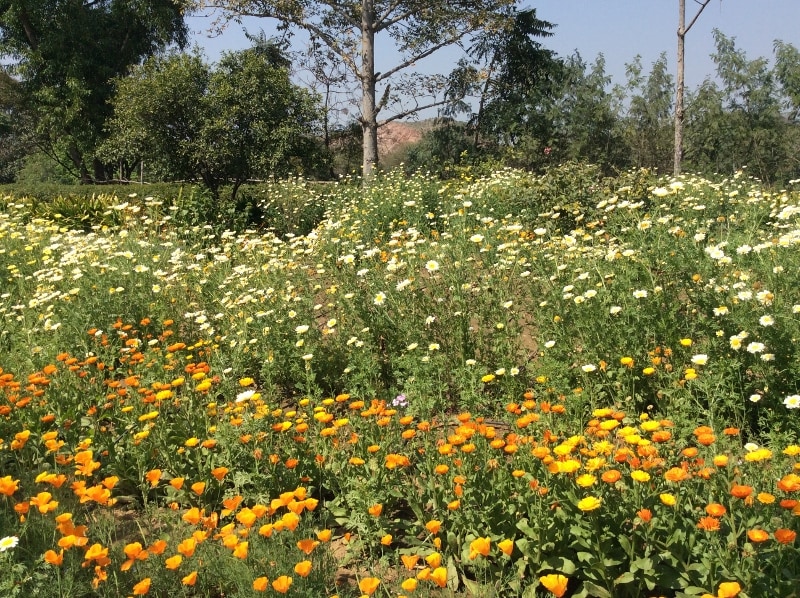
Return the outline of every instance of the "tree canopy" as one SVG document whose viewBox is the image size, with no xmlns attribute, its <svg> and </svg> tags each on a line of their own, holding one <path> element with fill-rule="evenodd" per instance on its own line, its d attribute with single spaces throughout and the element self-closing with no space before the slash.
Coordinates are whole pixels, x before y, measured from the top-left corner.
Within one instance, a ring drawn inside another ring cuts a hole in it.
<svg viewBox="0 0 800 598">
<path fill-rule="evenodd" d="M 125 74 L 132 65 L 172 44 L 185 45 L 188 32 L 184 19 L 184 5 L 177 0 L 0 0 L 0 57 L 12 59 L 11 73 L 20 80 L 25 99 L 25 107 L 35 127 L 37 145 L 59 162 L 67 164 L 85 181 L 107 178 L 104 166 L 93 154 L 102 139 L 104 123 L 111 113 L 108 102 L 113 92 L 112 78 Z"/>
<path fill-rule="evenodd" d="M 309 92 L 291 83 L 283 56 L 266 44 L 238 52 L 224 54 L 218 65 L 212 69 L 198 54 L 176 54 L 151 58 L 126 77 L 118 79 L 116 93 L 112 101 L 114 116 L 110 123 L 110 135 L 101 152 L 107 160 L 128 165 L 144 160 L 168 176 L 184 179 L 201 180 L 216 196 L 222 184 L 231 183 L 233 196 L 244 181 L 257 176 L 284 176 L 307 167 L 314 157 L 316 142 L 314 138 L 319 111 L 316 98 Z"/>
<path fill-rule="evenodd" d="M 341 60 L 360 84 L 360 120 L 363 132 L 363 176 L 370 179 L 378 160 L 377 129 L 380 124 L 410 115 L 426 108 L 441 105 L 447 101 L 441 94 L 444 87 L 444 77 L 426 77 L 411 71 L 417 63 L 445 47 L 459 43 L 471 34 L 487 29 L 504 28 L 515 1 L 509 0 L 196 0 L 199 8 L 220 10 L 228 18 L 251 16 L 276 19 L 287 29 L 305 30 L 311 38 L 331 51 L 337 60 Z M 398 57 L 395 63 L 380 71 L 376 69 L 375 46 L 378 35 L 387 44 L 393 44 Z M 393 114 L 379 122 L 378 114 L 389 106 L 393 108 Z M 403 90 L 413 90 L 411 94 L 394 93 Z"/>
</svg>

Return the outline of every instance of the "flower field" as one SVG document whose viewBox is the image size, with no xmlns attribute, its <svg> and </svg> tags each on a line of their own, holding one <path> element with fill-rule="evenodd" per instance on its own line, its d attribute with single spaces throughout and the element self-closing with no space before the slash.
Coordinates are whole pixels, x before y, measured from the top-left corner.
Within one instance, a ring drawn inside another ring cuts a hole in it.
<svg viewBox="0 0 800 598">
<path fill-rule="evenodd" d="M 644 170 L 588 181 L 574 164 L 541 176 L 513 170 L 446 181 L 389 173 L 367 190 L 347 181 L 322 189 L 297 180 L 272 184 L 265 197 L 294 201 L 287 223 L 324 209 L 324 218 L 306 231 L 222 230 L 214 223 L 187 226 L 188 198 L 97 197 L 90 221 L 51 209 L 44 218 L 31 198 L 0 198 L 0 596 L 522 596 L 751 596 L 797 596 L 800 578 L 800 180 L 785 190 L 767 189 L 742 174 L 716 180 L 656 178 Z"/>
</svg>

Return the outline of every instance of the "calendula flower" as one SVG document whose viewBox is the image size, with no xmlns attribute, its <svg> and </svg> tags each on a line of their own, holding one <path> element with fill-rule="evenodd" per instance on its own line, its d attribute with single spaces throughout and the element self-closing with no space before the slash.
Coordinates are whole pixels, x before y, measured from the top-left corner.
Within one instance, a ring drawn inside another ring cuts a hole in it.
<svg viewBox="0 0 800 598">
<path fill-rule="evenodd" d="M 598 497 L 589 496 L 584 498 L 579 501 L 577 505 L 578 509 L 584 512 L 590 512 L 595 510 L 599 508 L 602 504 L 602 499 Z"/>
</svg>

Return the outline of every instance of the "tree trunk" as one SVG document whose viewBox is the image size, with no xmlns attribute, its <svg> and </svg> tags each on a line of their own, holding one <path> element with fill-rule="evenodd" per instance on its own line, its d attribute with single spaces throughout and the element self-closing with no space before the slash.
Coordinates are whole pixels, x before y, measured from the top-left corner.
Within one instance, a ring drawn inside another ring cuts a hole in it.
<svg viewBox="0 0 800 598">
<path fill-rule="evenodd" d="M 360 77 L 362 89 L 361 121 L 363 136 L 363 153 L 362 176 L 365 183 L 373 180 L 378 160 L 376 88 L 375 63 L 375 34 L 374 27 L 375 23 L 374 0 L 362 0 L 362 33 Z"/>
<path fill-rule="evenodd" d="M 677 51 L 677 67 L 674 136 L 674 176 L 680 175 L 683 149 L 684 94 L 684 69 L 685 37 L 686 33 L 685 24 L 685 0 L 679 0 L 679 24 L 677 34 L 678 38 Z"/>
</svg>

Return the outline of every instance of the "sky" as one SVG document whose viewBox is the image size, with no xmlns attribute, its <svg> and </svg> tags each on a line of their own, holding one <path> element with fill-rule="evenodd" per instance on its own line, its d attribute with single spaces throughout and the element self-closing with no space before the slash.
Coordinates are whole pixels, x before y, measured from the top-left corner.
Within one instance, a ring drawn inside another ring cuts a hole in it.
<svg viewBox="0 0 800 598">
<path fill-rule="evenodd" d="M 564 58 L 577 51 L 589 64 L 602 52 L 606 62 L 606 73 L 617 83 L 625 83 L 625 65 L 639 54 L 646 74 L 662 52 L 666 52 L 670 72 L 675 75 L 678 14 L 678 0 L 539 0 L 523 4 L 536 8 L 538 18 L 555 24 L 554 35 L 542 41 L 545 46 Z M 715 66 L 710 56 L 714 51 L 712 29 L 718 29 L 727 36 L 735 38 L 736 49 L 743 50 L 750 61 L 760 57 L 772 59 L 774 41 L 778 39 L 800 48 L 800 0 L 712 0 L 686 36 L 686 89 L 693 89 L 714 74 Z M 274 22 L 266 19 L 247 19 L 241 25 L 233 23 L 219 36 L 210 38 L 203 32 L 210 26 L 212 18 L 190 18 L 190 27 L 196 32 L 193 38 L 210 60 L 216 60 L 222 51 L 240 49 L 250 45 L 243 32 L 258 33 L 262 28 L 269 37 L 274 31 Z M 458 56 L 453 51 L 432 56 L 429 67 L 448 73 Z M 698 10 L 697 0 L 686 0 L 686 18 L 687 24 Z M 377 60 L 380 71 L 381 51 L 386 54 L 389 49 L 378 47 Z"/>
</svg>

